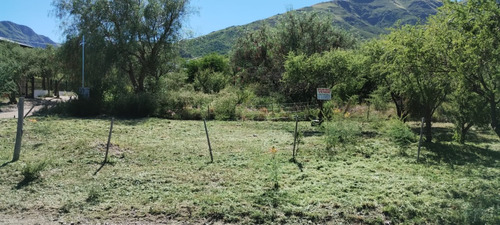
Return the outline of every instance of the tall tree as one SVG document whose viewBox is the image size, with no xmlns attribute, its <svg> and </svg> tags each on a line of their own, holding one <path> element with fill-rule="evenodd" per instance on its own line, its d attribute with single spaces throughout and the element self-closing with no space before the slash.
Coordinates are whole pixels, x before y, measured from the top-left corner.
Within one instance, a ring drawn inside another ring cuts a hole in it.
<svg viewBox="0 0 500 225">
<path fill-rule="evenodd" d="M 301 101 L 314 101 L 316 94 L 316 89 L 320 87 L 333 89 L 336 95 L 341 101 L 346 101 L 352 96 L 357 94 L 365 82 L 363 77 L 362 66 L 365 57 L 352 50 L 332 50 L 319 54 L 314 54 L 310 56 L 303 54 L 295 55 L 295 53 L 290 53 L 285 64 L 285 71 L 282 81 L 285 89 L 285 93 L 295 99 Z"/>
<path fill-rule="evenodd" d="M 296 12 L 292 11 L 286 13 L 277 23 L 275 27 L 270 27 L 266 25 L 255 31 L 248 33 L 237 41 L 233 48 L 233 52 L 231 58 L 233 69 L 241 78 L 244 83 L 258 83 L 270 90 L 280 90 L 282 87 L 280 81 L 285 70 L 284 64 L 289 53 L 303 54 L 307 56 L 339 48 L 350 48 L 354 46 L 355 40 L 352 36 L 334 27 L 331 18 L 317 13 Z"/>
<path fill-rule="evenodd" d="M 432 136 L 431 129 L 432 121 L 432 117 L 436 110 L 444 101 L 451 90 L 449 72 L 450 74 L 447 43 L 440 38 L 447 34 L 441 32 L 441 29 L 429 25 L 425 26 L 418 25 L 414 26 L 407 25 L 393 31 L 383 39 L 385 46 L 379 60 L 374 66 L 380 70 L 379 74 L 385 76 L 381 79 L 388 82 L 394 93 L 400 98 L 395 101 L 397 107 L 404 105 L 410 114 L 416 117 L 424 117 L 426 125 L 425 132 L 427 142 L 432 142 Z"/>
<path fill-rule="evenodd" d="M 114 58 L 112 62 L 119 70 L 126 74 L 135 93 L 139 93 L 153 90 L 154 85 L 148 86 L 148 84 L 158 82 L 160 77 L 167 73 L 165 65 L 174 53 L 174 44 L 179 39 L 183 20 L 188 13 L 187 7 L 189 0 L 58 0 L 54 0 L 53 4 L 56 8 L 56 15 L 63 21 L 68 21 L 63 26 L 70 37 L 85 35 L 87 40 L 104 40 L 107 44 L 100 46 L 109 49 L 92 49 L 96 51 L 111 51 Z"/>
<path fill-rule="evenodd" d="M 500 3 L 495 0 L 471 0 L 463 2 L 454 2 L 448 1 L 440 12 L 446 19 L 442 21 L 450 32 L 454 32 L 453 46 L 453 50 L 451 59 L 456 71 L 456 78 L 463 79 L 468 88 L 483 98 L 489 105 L 490 119 L 490 125 L 495 132 L 500 138 L 500 130 L 498 106 L 500 102 Z"/>
</svg>

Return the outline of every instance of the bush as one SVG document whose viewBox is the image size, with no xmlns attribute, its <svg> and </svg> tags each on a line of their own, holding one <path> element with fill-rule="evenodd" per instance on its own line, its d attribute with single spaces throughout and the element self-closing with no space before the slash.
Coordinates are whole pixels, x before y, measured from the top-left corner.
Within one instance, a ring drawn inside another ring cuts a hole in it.
<svg viewBox="0 0 500 225">
<path fill-rule="evenodd" d="M 234 120 L 236 116 L 236 112 L 237 96 L 231 93 L 225 93 L 225 94 L 216 99 L 213 103 L 215 118 L 215 119 L 220 120 Z"/>
<path fill-rule="evenodd" d="M 103 113 L 103 105 L 102 101 L 93 99 L 92 98 L 86 99 L 81 98 L 83 99 L 78 99 L 70 101 L 60 106 L 64 109 L 60 111 L 65 111 L 68 115 L 72 116 L 83 117 L 90 117 L 99 115 Z"/>
<path fill-rule="evenodd" d="M 224 89 L 230 79 L 229 76 L 228 76 L 221 72 L 214 72 L 210 70 L 203 70 L 196 74 L 194 82 L 194 86 L 195 90 L 204 92 L 205 93 L 217 93 L 223 89 Z"/>
<path fill-rule="evenodd" d="M 140 117 L 145 117 L 154 115 L 159 105 L 154 95 L 148 93 L 144 93 L 138 94 L 128 93 L 130 94 L 123 94 L 114 98 L 114 101 L 109 103 L 110 107 L 111 114 L 118 116 L 125 117 L 131 117 L 135 118 Z"/>
<path fill-rule="evenodd" d="M 43 162 L 27 165 L 23 168 L 21 173 L 24 177 L 22 183 L 26 183 L 26 184 L 34 181 L 40 178 L 41 174 L 41 172 L 47 165 L 47 164 L 44 160 Z"/>
<path fill-rule="evenodd" d="M 212 100 L 213 96 L 199 92 L 194 91 L 186 89 L 182 89 L 182 90 L 170 92 L 166 92 L 163 96 L 158 96 L 159 102 L 159 108 L 157 111 L 157 116 L 165 118 L 176 119 L 199 119 L 207 116 L 207 107 Z"/>
<path fill-rule="evenodd" d="M 415 141 L 415 135 L 408 126 L 408 125 L 401 121 L 401 120 L 394 119 L 392 120 L 391 120 L 386 124 L 384 133 L 390 138 L 390 140 L 394 142 L 401 147 L 406 146 Z"/>
</svg>

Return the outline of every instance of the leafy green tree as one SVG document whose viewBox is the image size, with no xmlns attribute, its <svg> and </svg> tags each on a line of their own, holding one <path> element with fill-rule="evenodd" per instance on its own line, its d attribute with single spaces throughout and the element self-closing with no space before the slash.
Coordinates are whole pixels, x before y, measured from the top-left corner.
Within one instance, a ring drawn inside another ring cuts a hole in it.
<svg viewBox="0 0 500 225">
<path fill-rule="evenodd" d="M 65 31 L 70 37 L 74 37 L 84 35 L 89 42 L 89 51 L 97 51 L 110 52 L 113 60 L 106 61 L 112 63 L 118 70 L 126 75 L 135 93 L 139 93 L 154 90 L 161 77 L 167 73 L 169 68 L 168 63 L 175 54 L 174 45 L 179 38 L 183 19 L 188 14 L 187 7 L 189 0 L 150 0 L 146 1 L 136 0 L 95 0 L 91 1 L 73 0 L 54 0 L 53 4 L 56 8 L 56 15 L 62 20 Z M 105 42 L 96 46 L 91 43 Z"/>
<path fill-rule="evenodd" d="M 264 24 L 260 29 L 248 33 L 238 40 L 234 46 L 231 58 L 231 62 L 233 69 L 238 75 L 241 82 L 245 84 L 256 83 L 262 85 L 264 89 L 279 91 L 282 87 L 281 79 L 285 69 L 285 62 L 290 52 L 293 52 L 298 55 L 310 56 L 314 54 L 339 48 L 351 48 L 355 43 L 355 39 L 346 33 L 335 28 L 332 23 L 332 19 L 317 13 L 287 12 L 277 23 L 274 29 Z"/>
<path fill-rule="evenodd" d="M 333 89 L 336 96 L 343 101 L 347 101 L 351 96 L 355 95 L 359 92 L 365 81 L 362 70 L 363 56 L 351 50 L 333 50 L 318 54 L 314 54 L 310 56 L 303 54 L 296 55 L 292 51 L 289 55 L 285 64 L 285 72 L 282 81 L 284 84 L 285 92 L 294 99 L 304 101 L 311 101 L 315 99 L 316 93 L 316 88 L 323 87 Z"/>
<path fill-rule="evenodd" d="M 29 49 L 23 48 L 16 44 L 5 42 L 0 42 L 0 94 L 7 94 L 9 98 L 9 103 L 17 103 L 16 97 L 21 91 L 21 81 L 27 78 L 27 74 L 29 74 L 36 66 L 33 62 L 34 56 L 36 56 L 36 53 L 34 49 Z"/>
<path fill-rule="evenodd" d="M 488 105 L 481 96 L 471 90 L 468 90 L 466 86 L 462 84 L 454 84 L 454 91 L 449 95 L 447 101 L 443 106 L 444 115 L 448 116 L 455 126 L 455 132 L 454 139 L 461 144 L 465 143 L 466 135 L 472 126 L 486 126 L 490 120 L 488 111 Z"/>
<path fill-rule="evenodd" d="M 220 72 L 226 74 L 230 74 L 229 59 L 217 53 L 212 53 L 201 58 L 190 60 L 184 65 L 187 70 L 188 76 L 188 82 L 193 82 L 197 73 L 201 71 L 208 70 L 215 72 Z"/>
<path fill-rule="evenodd" d="M 228 83 L 230 79 L 230 73 L 229 60 L 225 57 L 216 53 L 212 53 L 201 58 L 188 61 L 185 65 L 187 71 L 188 77 L 187 81 L 194 84 L 195 91 L 202 91 L 205 93 L 217 93 L 221 90 L 225 88 Z"/>
<path fill-rule="evenodd" d="M 0 94 L 9 96 L 9 103 L 16 103 L 16 94 L 18 93 L 17 80 L 20 78 L 19 69 L 20 66 L 18 61 L 21 50 L 22 49 L 14 44 L 5 42 L 0 42 Z"/>
<path fill-rule="evenodd" d="M 445 6 L 440 10 L 440 14 L 445 18 L 442 22 L 454 37 L 452 44 L 451 63 L 456 71 L 456 78 L 464 81 L 467 88 L 478 94 L 489 105 L 490 125 L 495 132 L 500 138 L 500 129 L 498 107 L 500 100 L 500 3 L 495 0 L 471 0 L 464 2 L 446 2 Z"/>
<path fill-rule="evenodd" d="M 231 62 L 233 69 L 238 76 L 241 83 L 244 84 L 258 83 L 263 85 L 265 89 L 271 89 L 272 87 L 276 87 L 279 80 L 279 74 L 276 70 L 276 66 L 275 59 L 271 53 L 274 45 L 274 29 L 265 24 L 257 30 L 250 32 L 238 39 L 232 49 Z M 268 94 L 264 90 L 263 94 Z"/>
<path fill-rule="evenodd" d="M 401 104 L 395 100 L 396 106 L 406 110 L 412 115 L 416 117 L 424 117 L 426 125 L 425 131 L 426 141 L 431 143 L 432 137 L 431 128 L 432 117 L 436 110 L 444 101 L 447 95 L 451 90 L 451 86 L 449 74 L 450 71 L 447 53 L 448 49 L 447 43 L 439 38 L 446 34 L 436 27 L 419 25 L 415 26 L 406 25 L 398 29 L 393 30 L 390 34 L 384 37 L 383 54 L 380 55 L 379 64 L 374 66 L 381 71 L 377 74 L 385 76 L 380 79 L 388 83 L 395 95 L 401 98 L 397 100 L 404 103 Z M 406 108 L 401 107 L 404 104 Z"/>
</svg>

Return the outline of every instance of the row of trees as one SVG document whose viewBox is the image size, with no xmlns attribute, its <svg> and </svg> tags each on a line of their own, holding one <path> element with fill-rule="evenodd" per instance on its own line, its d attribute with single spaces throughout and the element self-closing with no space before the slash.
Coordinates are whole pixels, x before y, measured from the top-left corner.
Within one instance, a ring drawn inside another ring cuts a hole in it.
<svg viewBox="0 0 500 225">
<path fill-rule="evenodd" d="M 64 77 L 58 60 L 57 50 L 51 46 L 47 47 L 47 49 L 38 49 L 24 48 L 15 43 L 5 42 L 0 42 L 0 95 L 7 95 L 9 99 L 9 103 L 17 103 L 16 97 L 26 87 L 21 86 L 24 81 L 30 83 L 33 90 L 35 77 L 42 80 L 43 89 L 48 89 L 49 80 L 53 81 L 52 90 L 56 93 L 58 93 L 59 86 Z M 34 93 L 25 93 L 29 95 Z"/>
<path fill-rule="evenodd" d="M 499 3 L 494 0 L 472 0 L 465 2 L 446 2 L 437 15 L 433 16 L 425 24 L 396 26 L 388 35 L 357 45 L 348 36 L 336 31 L 328 24 L 328 20 L 316 14 L 302 14 L 288 13 L 287 18 L 274 28 L 264 27 L 241 38 L 234 48 L 231 62 L 238 76 L 242 78 L 243 83 L 255 82 L 287 94 L 293 100 L 314 100 L 316 87 L 327 87 L 332 89 L 340 101 L 346 101 L 356 96 L 360 100 L 368 95 L 387 96 L 395 105 L 398 117 L 405 120 L 411 117 L 417 118 L 424 117 L 426 124 L 426 141 L 432 141 L 431 122 L 436 111 L 441 108 L 457 127 L 457 137 L 460 142 L 464 141 L 465 134 L 474 125 L 484 125 L 488 123 L 500 137 L 498 105 L 500 101 L 499 91 L 500 73 L 500 48 L 500 10 Z"/>
<path fill-rule="evenodd" d="M 499 65 L 500 5 L 494 0 L 471 0 L 466 3 L 446 2 L 437 15 L 433 16 L 425 24 L 396 26 L 388 35 L 362 43 L 358 42 L 353 36 L 334 27 L 330 17 L 316 13 L 289 12 L 273 26 L 266 25 L 243 36 L 236 43 L 229 57 L 214 54 L 186 61 L 178 58 L 176 45 L 181 35 L 182 20 L 190 13 L 187 0 L 126 0 L 122 1 L 96 0 L 91 2 L 78 0 L 53 0 L 57 16 L 62 20 L 68 39 L 58 50 L 44 51 L 56 56 L 57 67 L 42 67 L 38 73 L 47 76 L 62 78 L 62 73 L 74 78 L 80 77 L 81 45 L 82 35 L 86 36 L 86 82 L 92 88 L 91 99 L 98 102 L 121 102 L 132 106 L 146 102 L 136 96 L 159 98 L 155 104 L 173 105 L 167 102 L 161 102 L 162 96 L 175 102 L 175 107 L 180 105 L 173 92 L 182 92 L 191 95 L 216 94 L 230 84 L 237 90 L 236 102 L 241 103 L 252 94 L 258 97 L 278 96 L 279 101 L 315 101 L 315 88 L 320 87 L 332 88 L 337 101 L 359 101 L 381 99 L 394 102 L 398 118 L 404 119 L 425 117 L 426 124 L 426 136 L 428 141 L 432 141 L 431 124 L 435 112 L 442 109 L 457 126 L 457 137 L 461 142 L 471 126 L 489 124 L 500 137 L 498 116 L 500 70 Z M 5 67 L 5 74 L 31 74 L 21 67 Z M 16 77 L 11 82 L 3 77 L 2 90 L 14 90 Z M 202 102 L 189 97 L 184 106 Z M 47 57 L 36 60 L 42 64 Z M 122 99 L 133 99 L 128 104 Z M 9 61 L 2 61 L 2 66 Z M 12 53 L 18 57 L 22 54 Z"/>
</svg>

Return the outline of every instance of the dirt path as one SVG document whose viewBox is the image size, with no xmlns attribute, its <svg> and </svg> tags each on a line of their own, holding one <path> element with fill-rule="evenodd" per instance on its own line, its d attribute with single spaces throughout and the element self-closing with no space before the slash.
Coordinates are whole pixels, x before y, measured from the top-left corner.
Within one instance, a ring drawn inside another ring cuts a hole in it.
<svg viewBox="0 0 500 225">
<path fill-rule="evenodd" d="M 29 112 L 28 116 L 30 116 L 47 105 L 53 105 L 59 103 L 57 102 L 61 102 L 69 100 L 69 96 L 61 96 L 60 98 L 50 97 L 51 98 L 33 99 L 25 99 L 24 108 L 24 113 L 25 115 Z M 16 104 L 11 104 L 13 105 L 0 105 L 0 119 L 9 118 L 16 118 L 18 114 L 18 109 Z"/>
</svg>

